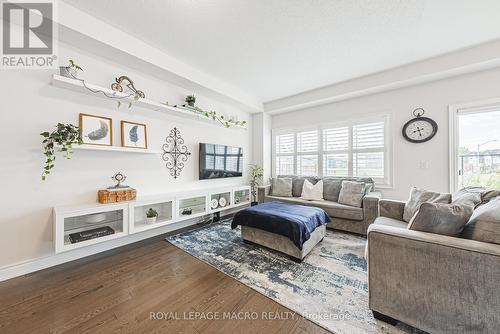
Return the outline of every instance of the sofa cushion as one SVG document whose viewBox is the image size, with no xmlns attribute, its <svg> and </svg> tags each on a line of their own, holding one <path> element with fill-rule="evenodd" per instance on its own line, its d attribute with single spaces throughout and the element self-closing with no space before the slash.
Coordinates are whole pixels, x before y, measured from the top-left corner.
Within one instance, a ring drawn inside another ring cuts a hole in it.
<svg viewBox="0 0 500 334">
<path fill-rule="evenodd" d="M 403 216 L 403 221 L 409 222 L 418 210 L 419 206 L 424 202 L 443 203 L 447 204 L 451 203 L 451 194 L 443 194 L 424 190 L 413 187 L 410 192 L 410 197 L 405 206 Z"/>
<path fill-rule="evenodd" d="M 456 204 L 434 203 L 426 202 L 421 204 L 418 211 L 410 221 L 408 225 L 408 229 L 413 230 L 451 236 L 459 236 L 472 214 L 474 206 L 467 202 L 463 204 Z"/>
<path fill-rule="evenodd" d="M 499 196 L 500 196 L 500 190 L 496 190 L 490 189 L 491 190 L 486 190 L 482 192 L 481 197 L 481 205 L 488 203 L 491 200 Z"/>
<path fill-rule="evenodd" d="M 361 182 L 365 183 L 365 194 L 370 193 L 368 192 L 374 191 L 374 182 L 372 178 L 367 178 L 345 177 L 325 177 L 322 179 L 324 184 L 323 189 L 323 199 L 331 201 L 338 202 L 338 200 L 342 185 L 342 181 L 346 180 L 347 181 L 352 181 Z"/>
<path fill-rule="evenodd" d="M 280 178 L 291 178 L 292 180 L 292 196 L 295 197 L 300 197 L 302 193 L 304 181 L 305 180 L 307 179 L 310 183 L 314 185 L 318 182 L 319 178 L 315 177 L 307 177 L 291 175 L 281 175 L 277 177 Z"/>
<path fill-rule="evenodd" d="M 482 193 L 485 189 L 481 187 L 465 187 L 456 192 L 452 196 L 452 204 L 462 204 L 472 206 L 473 208 L 477 206 L 481 203 L 482 199 Z"/>
<path fill-rule="evenodd" d="M 376 218 L 373 224 L 388 226 L 402 228 L 407 229 L 408 224 L 405 222 L 397 219 L 385 217 L 384 217 L 381 216 Z"/>
<path fill-rule="evenodd" d="M 338 203 L 356 207 L 361 207 L 362 205 L 363 196 L 365 195 L 365 184 L 361 182 L 351 181 L 344 180 L 342 183 L 342 187 L 340 192 L 339 197 Z"/>
<path fill-rule="evenodd" d="M 468 223 L 466 224 L 461 236 L 461 237 L 474 240 L 492 243 L 500 244 L 500 197 L 496 197 L 485 204 L 478 207 L 474 212 Z"/>
<path fill-rule="evenodd" d="M 314 185 L 306 179 L 307 180 L 304 180 L 302 193 L 300 198 L 306 200 L 323 200 L 323 181 L 321 180 L 319 181 Z"/>
<path fill-rule="evenodd" d="M 272 181 L 271 192 L 273 196 L 290 197 L 292 197 L 292 179 L 290 178 L 273 178 Z"/>
<path fill-rule="evenodd" d="M 330 217 L 340 218 L 360 221 L 364 219 L 363 209 L 359 207 L 355 207 L 342 204 L 336 202 L 326 201 L 308 201 L 312 204 L 325 210 Z"/>
<path fill-rule="evenodd" d="M 320 201 L 310 201 L 299 198 L 290 197 L 266 196 L 266 201 L 275 200 L 294 204 L 310 206 L 321 208 L 331 217 L 347 219 L 360 221 L 364 219 L 363 209 L 355 207 L 345 205 L 335 202 L 322 200 Z"/>
<path fill-rule="evenodd" d="M 326 200 L 337 202 L 339 197 L 340 192 L 342 185 L 342 179 L 323 178 L 323 198 Z"/>
</svg>

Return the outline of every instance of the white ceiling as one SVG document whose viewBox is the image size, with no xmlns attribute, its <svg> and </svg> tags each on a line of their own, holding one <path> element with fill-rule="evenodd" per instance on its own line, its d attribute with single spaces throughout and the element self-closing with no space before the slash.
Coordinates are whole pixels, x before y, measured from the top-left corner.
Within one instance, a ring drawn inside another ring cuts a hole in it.
<svg viewBox="0 0 500 334">
<path fill-rule="evenodd" d="M 500 38 L 500 0 L 234 0 L 64 0 L 68 3 L 156 47 L 173 57 L 245 91 L 262 102 L 266 102 L 434 56 Z"/>
</svg>

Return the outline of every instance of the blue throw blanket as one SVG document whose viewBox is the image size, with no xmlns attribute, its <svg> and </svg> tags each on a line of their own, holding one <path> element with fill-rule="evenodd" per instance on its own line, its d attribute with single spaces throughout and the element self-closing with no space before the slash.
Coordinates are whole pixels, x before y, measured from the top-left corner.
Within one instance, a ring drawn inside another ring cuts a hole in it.
<svg viewBox="0 0 500 334">
<path fill-rule="evenodd" d="M 268 202 L 244 209 L 236 213 L 232 221 L 231 228 L 233 229 L 240 225 L 256 228 L 287 237 L 301 250 L 304 243 L 309 239 L 311 234 L 317 227 L 330 222 L 330 218 L 323 209 L 313 207 L 298 205 L 287 204 L 279 201 Z"/>
</svg>

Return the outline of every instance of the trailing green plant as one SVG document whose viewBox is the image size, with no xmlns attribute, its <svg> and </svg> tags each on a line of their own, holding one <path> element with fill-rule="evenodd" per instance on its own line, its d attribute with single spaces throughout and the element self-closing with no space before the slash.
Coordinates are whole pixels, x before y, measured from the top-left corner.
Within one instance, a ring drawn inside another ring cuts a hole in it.
<svg viewBox="0 0 500 334">
<path fill-rule="evenodd" d="M 185 110 L 206 118 L 211 119 L 219 123 L 228 129 L 232 126 L 245 126 L 248 122 L 244 120 L 236 120 L 232 118 L 226 118 L 223 114 L 219 114 L 215 111 L 206 111 L 198 107 L 194 107 L 183 105 L 182 106 L 174 105 L 174 107 Z M 169 106 L 168 102 L 166 103 L 161 103 L 164 105 Z"/>
<path fill-rule="evenodd" d="M 136 93 L 137 94 L 134 94 L 133 98 L 135 101 L 139 100 L 140 96 Z M 122 104 L 122 102 L 121 101 L 117 101 L 117 108 L 120 108 Z M 128 106 L 129 110 L 131 108 L 133 104 L 132 101 L 130 101 L 128 102 Z"/>
<path fill-rule="evenodd" d="M 159 217 L 158 216 L 158 212 L 152 208 L 149 208 L 146 213 L 146 217 L 149 218 Z"/>
<path fill-rule="evenodd" d="M 71 59 L 69 59 L 69 66 L 67 67 L 74 69 L 76 71 L 83 71 L 83 69 Z"/>
<path fill-rule="evenodd" d="M 247 121 L 243 120 L 235 120 L 232 118 L 225 118 L 223 114 L 218 114 L 214 111 L 201 111 L 202 115 L 215 121 L 217 121 L 223 125 L 224 127 L 228 128 L 232 126 L 242 126 L 246 125 Z"/>
<path fill-rule="evenodd" d="M 249 169 L 250 175 L 250 182 L 251 192 L 253 200 L 253 202 L 257 202 L 257 189 L 260 185 L 261 180 L 262 182 L 263 172 L 263 168 L 259 165 L 255 164 L 251 164 Z"/>
<path fill-rule="evenodd" d="M 63 153 L 66 159 L 71 159 L 71 155 L 73 154 L 72 148 L 74 144 L 81 145 L 83 142 L 81 136 L 79 127 L 71 124 L 66 124 L 58 123 L 55 130 L 51 132 L 44 132 L 40 134 L 44 139 L 42 142 L 44 151 L 46 158 L 45 166 L 41 177 L 44 182 L 54 167 L 56 158 L 56 153 L 59 152 Z"/>
</svg>

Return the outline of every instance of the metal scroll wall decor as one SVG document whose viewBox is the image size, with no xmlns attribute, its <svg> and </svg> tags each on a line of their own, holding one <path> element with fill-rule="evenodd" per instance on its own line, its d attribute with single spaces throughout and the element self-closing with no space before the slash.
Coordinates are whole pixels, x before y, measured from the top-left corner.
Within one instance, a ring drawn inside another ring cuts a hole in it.
<svg viewBox="0 0 500 334">
<path fill-rule="evenodd" d="M 169 170 L 171 175 L 175 178 L 179 177 L 181 172 L 184 167 L 189 155 L 191 155 L 186 145 L 184 145 L 184 140 L 181 136 L 180 132 L 175 126 L 166 138 L 166 142 L 163 146 L 163 152 L 162 159 L 166 162 L 166 166 Z"/>
</svg>

